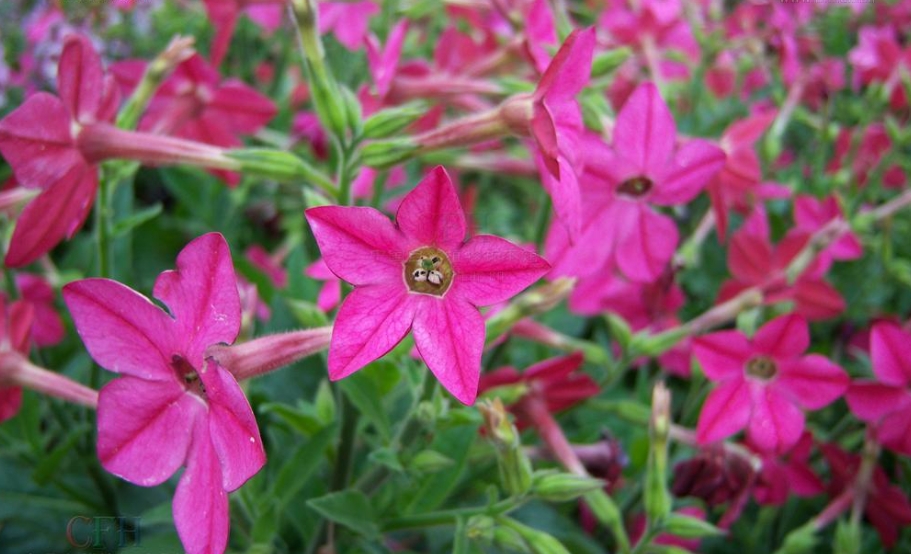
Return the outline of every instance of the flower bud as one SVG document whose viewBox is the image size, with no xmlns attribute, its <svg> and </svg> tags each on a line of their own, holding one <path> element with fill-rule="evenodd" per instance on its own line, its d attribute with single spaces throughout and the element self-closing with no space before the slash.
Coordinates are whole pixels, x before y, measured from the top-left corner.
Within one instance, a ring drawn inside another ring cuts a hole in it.
<svg viewBox="0 0 911 554">
<path fill-rule="evenodd" d="M 549 473 L 537 473 L 534 477 L 532 490 L 535 495 L 545 500 L 555 502 L 564 502 L 576 499 L 591 491 L 603 488 L 605 483 L 599 479 L 567 473 Z"/>
<path fill-rule="evenodd" d="M 454 465 L 454 460 L 436 451 L 427 449 L 419 452 L 412 458 L 409 464 L 409 468 L 419 473 L 433 473 Z"/>
<path fill-rule="evenodd" d="M 625 46 L 600 53 L 595 56 L 593 60 L 591 74 L 592 78 L 603 76 L 615 70 L 627 60 L 632 53 L 631 49 Z"/>
<path fill-rule="evenodd" d="M 259 148 L 247 148 L 226 151 L 226 156 L 239 162 L 241 172 L 285 182 L 301 181 L 315 185 L 324 190 L 334 194 L 335 187 L 331 180 L 302 159 L 288 152 L 278 150 Z"/>
<path fill-rule="evenodd" d="M 385 169 L 409 159 L 418 152 L 418 147 L 409 139 L 396 139 L 398 140 L 378 141 L 369 143 L 364 146 L 361 152 L 362 161 L 364 165 L 380 169 Z"/>
<path fill-rule="evenodd" d="M 389 137 L 397 133 L 415 121 L 426 113 L 426 107 L 421 103 L 416 102 L 397 107 L 384 109 L 370 116 L 364 124 L 363 129 L 363 137 L 370 139 L 379 139 Z"/>
<path fill-rule="evenodd" d="M 665 532 L 674 536 L 686 539 L 721 535 L 725 532 L 709 522 L 693 517 L 677 513 L 670 513 L 664 520 L 663 527 Z"/>
<path fill-rule="evenodd" d="M 646 514 L 651 522 L 661 522 L 671 511 L 671 500 L 666 481 L 667 477 L 667 442 L 670 425 L 670 394 L 663 382 L 658 382 L 653 390 L 652 413 L 650 424 L 650 448 L 645 477 L 644 502 Z"/>
<path fill-rule="evenodd" d="M 501 399 L 497 398 L 477 405 L 484 419 L 484 430 L 496 449 L 499 470 L 504 489 L 509 495 L 525 495 L 531 487 L 532 477 L 531 463 L 520 443 L 518 431 L 510 421 Z"/>
<path fill-rule="evenodd" d="M 817 540 L 815 534 L 815 530 L 812 520 L 811 522 L 791 531 L 785 538 L 782 545 L 774 554 L 807 554 L 814 551 Z"/>
</svg>

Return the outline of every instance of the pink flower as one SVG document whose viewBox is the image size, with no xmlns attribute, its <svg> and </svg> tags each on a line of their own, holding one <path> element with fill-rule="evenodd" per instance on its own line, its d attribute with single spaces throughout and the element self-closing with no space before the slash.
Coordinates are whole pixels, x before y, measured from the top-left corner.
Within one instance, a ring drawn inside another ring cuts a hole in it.
<svg viewBox="0 0 911 554">
<path fill-rule="evenodd" d="M 222 80 L 217 70 L 208 64 L 200 55 L 196 54 L 180 64 L 165 82 L 160 86 L 140 122 L 139 129 L 146 132 L 183 138 L 205 144 L 226 148 L 242 146 L 239 136 L 254 133 L 264 126 L 275 114 L 277 109 L 271 100 L 245 84 L 235 79 Z M 132 91 L 143 74 L 146 65 L 144 61 L 131 60 L 114 64 L 112 70 L 125 93 Z M 230 185 L 236 185 L 240 180 L 236 173 L 218 170 L 213 172 Z"/>
<path fill-rule="evenodd" d="M 282 17 L 285 0 L 205 0 L 205 5 L 209 16 L 215 29 L 215 35 L 211 49 L 211 61 L 214 66 L 219 66 L 227 51 L 238 19 L 243 11 L 247 11 L 248 15 L 258 23 L 269 30 L 273 30 L 278 27 Z"/>
<path fill-rule="evenodd" d="M 223 553 L 229 534 L 228 492 L 238 488 L 261 468 L 265 461 L 261 438 L 250 406 L 233 375 L 208 357 L 205 351 L 212 345 L 234 342 L 240 327 L 240 303 L 228 245 L 220 234 L 210 233 L 190 242 L 177 257 L 177 270 L 163 272 L 155 283 L 154 294 L 170 311 L 163 311 L 144 296 L 119 283 L 105 279 L 86 279 L 68 284 L 62 291 L 77 329 L 91 356 L 103 367 L 122 375 L 101 389 L 98 405 L 98 455 L 105 469 L 136 485 L 155 486 L 167 480 L 182 466 L 187 466 L 178 484 L 173 503 L 174 522 L 185 549 L 191 553 Z"/>
<path fill-rule="evenodd" d="M 530 409 L 528 397 L 534 397 L 536 402 L 542 402 L 548 412 L 552 414 L 565 410 L 599 393 L 600 389 L 594 380 L 584 373 L 578 371 L 584 361 L 584 357 L 580 352 L 571 355 L 548 359 L 535 364 L 520 372 L 510 366 L 502 367 L 492 372 L 482 375 L 479 388 L 482 392 L 506 385 L 524 384 L 528 387 L 528 391 L 512 410 L 517 415 L 517 425 L 522 428 L 533 424 L 533 417 L 525 411 Z"/>
<path fill-rule="evenodd" d="M 349 50 L 358 51 L 363 45 L 369 29 L 369 22 L 370 18 L 380 12 L 379 6 L 371 0 L 351 2 L 337 2 L 323 1 L 319 3 L 319 31 L 324 34 L 331 31 L 342 45 Z"/>
<path fill-rule="evenodd" d="M 694 354 L 708 378 L 718 384 L 710 393 L 703 406 L 697 426 L 697 437 L 700 443 L 706 444 L 726 438 L 745 428 L 750 442 L 763 452 L 783 452 L 796 444 L 804 429 L 804 409 L 815 410 L 823 407 L 840 397 L 848 387 L 848 377 L 840 367 L 818 354 L 802 355 L 809 345 L 809 332 L 806 320 L 794 314 L 778 317 L 760 328 L 751 340 L 738 331 L 721 331 L 698 338 L 693 343 Z"/>
<path fill-rule="evenodd" d="M 412 329 L 417 348 L 433 374 L 459 401 L 470 405 L 476 397 L 485 332 L 484 320 L 476 308 L 504 301 L 539 279 L 550 267 L 545 260 L 499 237 L 480 235 L 465 242 L 466 220 L 451 180 L 443 167 L 436 167 L 402 201 L 393 224 L 375 209 L 362 207 L 315 207 L 305 212 L 326 264 L 334 274 L 356 286 L 340 306 L 333 331 L 328 360 L 329 379 L 340 380 L 387 353 Z"/>
<path fill-rule="evenodd" d="M 780 457 L 766 453 L 763 457 L 762 466 L 754 487 L 753 494 L 758 503 L 765 505 L 782 505 L 793 495 L 801 497 L 808 497 L 816 495 L 824 491 L 825 487 L 810 465 L 810 457 L 814 444 L 812 435 L 808 432 L 804 432 L 800 439 L 790 451 Z"/>
<path fill-rule="evenodd" d="M 314 262 L 305 269 L 305 275 L 312 278 L 321 281 L 325 281 L 318 294 L 316 304 L 319 309 L 327 313 L 336 307 L 341 300 L 341 281 L 329 268 L 324 259 L 321 258 Z"/>
<path fill-rule="evenodd" d="M 81 35 L 72 35 L 66 39 L 60 60 L 58 78 L 59 98 L 44 92 L 34 94 L 0 122 L 0 152 L 12 167 L 20 185 L 27 188 L 41 189 L 42 193 L 25 207 L 17 222 L 5 260 L 9 268 L 28 264 L 47 252 L 66 237 L 72 237 L 84 222 L 93 204 L 98 183 L 95 161 L 84 156 L 77 142 L 82 128 L 98 123 L 111 122 L 116 114 L 119 98 L 112 79 L 105 76 L 100 59 L 89 39 Z"/>
<path fill-rule="evenodd" d="M 808 195 L 798 195 L 794 200 L 794 216 L 795 224 L 794 229 L 799 233 L 812 234 L 820 230 L 832 221 L 844 221 L 844 214 L 836 196 L 829 196 L 821 200 Z M 820 254 L 823 260 L 822 265 L 828 265 L 833 260 L 846 261 L 860 258 L 863 253 L 863 248 L 859 238 L 851 230 L 843 234 Z"/>
<path fill-rule="evenodd" d="M 683 204 L 693 199 L 724 164 L 725 156 L 719 148 L 703 140 L 692 140 L 680 148 L 676 147 L 676 126 L 671 114 L 654 85 L 647 82 L 636 90 L 618 114 L 613 134 L 612 149 L 594 142 L 586 142 L 588 183 L 581 234 L 572 246 L 568 235 L 557 226 L 552 226 L 547 245 L 548 256 L 555 261 L 555 275 L 585 276 L 601 269 L 612 255 L 623 274 L 634 281 L 653 281 L 663 272 L 678 243 L 677 228 L 673 220 L 656 212 L 650 204 L 662 206 Z"/>
<path fill-rule="evenodd" d="M 723 283 L 718 296 L 719 303 L 732 298 L 747 288 L 758 287 L 763 290 L 765 304 L 772 304 L 785 301 L 794 301 L 795 312 L 810 320 L 824 320 L 839 315 L 845 309 L 845 303 L 838 290 L 823 279 L 831 264 L 831 256 L 817 256 L 807 269 L 797 277 L 793 283 L 789 283 L 786 273 L 789 265 L 803 251 L 810 237 L 808 233 L 793 229 L 775 246 L 770 242 L 768 225 L 764 209 L 758 206 L 741 228 L 731 237 L 728 254 L 728 266 L 733 278 Z"/>
<path fill-rule="evenodd" d="M 911 504 L 906 493 L 898 486 L 891 483 L 888 476 L 881 466 L 877 465 L 873 471 L 872 482 L 863 505 L 866 518 L 873 526 L 879 535 L 884 547 L 890 549 L 898 539 L 900 531 L 911 523 Z M 823 444 L 821 449 L 829 465 L 832 477 L 827 489 L 829 496 L 834 499 L 855 488 L 856 478 L 861 465 L 861 457 L 846 452 L 834 444 Z"/>
<path fill-rule="evenodd" d="M 9 303 L 4 295 L 0 294 L 0 366 L 5 365 L 6 358 L 11 352 L 23 355 L 27 355 L 29 348 L 29 340 L 33 319 L 33 310 L 28 302 L 20 301 Z M 22 390 L 21 386 L 11 384 L 0 378 L 0 422 L 6 421 L 18 413 L 22 399 Z"/>
<path fill-rule="evenodd" d="M 854 383 L 849 390 L 846 398 L 851 411 L 860 419 L 873 425 L 876 439 L 885 447 L 907 455 L 911 455 L 911 435 L 906 431 L 911 423 L 911 362 L 907 354 L 911 345 L 911 333 L 904 330 L 896 323 L 883 321 L 875 324 L 872 328 L 870 346 L 873 370 L 877 380 L 860 380 Z"/>
<path fill-rule="evenodd" d="M 41 276 L 27 273 L 16 273 L 15 278 L 16 286 L 19 290 L 23 300 L 31 304 L 34 311 L 34 322 L 31 327 L 31 337 L 37 347 L 43 347 L 55 345 L 63 339 L 65 333 L 62 321 L 54 305 L 54 290 Z"/>
<path fill-rule="evenodd" d="M 286 253 L 283 249 L 279 249 L 272 255 L 262 247 L 258 245 L 253 245 L 248 248 L 245 253 L 246 259 L 255 267 L 266 275 L 273 286 L 278 289 L 282 289 L 286 287 L 288 283 L 287 271 L 282 267 Z"/>
</svg>

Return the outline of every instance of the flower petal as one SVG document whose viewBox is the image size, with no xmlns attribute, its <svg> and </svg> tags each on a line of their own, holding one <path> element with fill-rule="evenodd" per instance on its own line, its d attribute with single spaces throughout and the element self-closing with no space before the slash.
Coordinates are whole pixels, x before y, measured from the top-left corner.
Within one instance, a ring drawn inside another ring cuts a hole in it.
<svg viewBox="0 0 911 554">
<path fill-rule="evenodd" d="M 263 127 L 275 116 L 277 109 L 274 103 L 267 97 L 239 81 L 227 81 L 213 95 L 211 102 L 207 107 L 216 117 L 224 118 L 225 123 L 231 131 L 241 134 L 249 134 L 254 133 Z"/>
<path fill-rule="evenodd" d="M 868 423 L 875 423 L 894 411 L 911 407 L 911 394 L 903 387 L 892 386 L 872 381 L 860 381 L 852 384 L 846 394 L 846 400 L 849 407 L 856 417 Z"/>
<path fill-rule="evenodd" d="M 691 140 L 678 150 L 674 159 L 674 166 L 665 177 L 655 184 L 655 189 L 650 197 L 650 201 L 659 205 L 675 205 L 684 204 L 695 198 L 708 183 L 711 178 L 721 170 L 725 162 L 725 153 L 715 145 L 706 140 Z"/>
<path fill-rule="evenodd" d="M 804 415 L 799 408 L 787 400 L 784 396 L 771 387 L 760 385 L 752 385 L 751 394 L 753 408 L 747 432 L 748 438 L 758 449 L 767 452 L 783 453 L 797 443 L 804 429 Z"/>
<path fill-rule="evenodd" d="M 574 30 L 566 39 L 557 52 L 541 78 L 535 92 L 535 100 L 546 98 L 552 103 L 570 101 L 582 90 L 589 81 L 595 44 L 595 32 L 594 27 L 580 30 Z"/>
<path fill-rule="evenodd" d="M 190 363 L 197 368 L 203 367 L 204 350 L 211 345 L 221 343 L 233 343 L 240 329 L 240 302 L 230 250 L 223 236 L 218 233 L 209 233 L 191 241 L 177 256 L 176 269 L 163 272 L 157 279 L 153 290 L 154 296 L 166 304 L 176 321 L 175 330 L 176 336 L 183 348 L 181 354 L 187 356 Z"/>
<path fill-rule="evenodd" d="M 486 306 L 505 301 L 523 290 L 546 274 L 550 267 L 546 260 L 534 253 L 499 237 L 488 235 L 477 235 L 471 239 L 454 254 L 452 262 L 455 275 L 453 284 L 454 290 L 448 294 L 454 293 L 477 306 Z"/>
<path fill-rule="evenodd" d="M 222 485 L 221 467 L 208 431 L 206 417 L 200 417 L 192 431 L 193 441 L 188 454 L 187 468 L 179 481 L 173 500 L 173 517 L 178 534 L 187 554 L 223 554 L 226 549 L 230 526 L 228 496 Z"/>
<path fill-rule="evenodd" d="M 463 404 L 472 405 L 476 399 L 479 381 L 481 360 L 485 337 L 485 326 L 483 318 L 476 308 L 463 300 L 452 296 L 441 299 L 424 296 L 415 316 L 413 332 L 416 346 L 428 367 L 444 387 Z"/>
<path fill-rule="evenodd" d="M 754 234 L 746 233 L 741 230 L 733 234 L 730 241 L 728 255 L 728 267 L 731 273 L 737 280 L 750 284 L 757 284 L 762 282 L 771 274 L 772 248 L 768 240 Z"/>
<path fill-rule="evenodd" d="M 768 322 L 759 329 L 753 338 L 753 345 L 757 351 L 782 359 L 795 358 L 801 355 L 809 346 L 810 341 L 808 325 L 804 318 L 796 314 L 788 314 L 778 317 Z"/>
<path fill-rule="evenodd" d="M 810 320 L 815 321 L 829 319 L 841 315 L 844 311 L 846 306 L 845 301 L 837 289 L 826 281 L 810 278 L 800 278 L 793 288 L 793 297 L 795 305 L 795 311 Z"/>
<path fill-rule="evenodd" d="M 874 325 L 871 331 L 871 354 L 874 373 L 880 381 L 886 384 L 897 386 L 903 386 L 911 382 L 911 359 L 908 355 L 908 346 L 911 342 L 911 334 L 904 332 L 897 324 L 886 322 L 881 322 Z"/>
<path fill-rule="evenodd" d="M 108 370 L 148 380 L 175 381 L 176 375 L 172 366 L 173 347 L 172 320 L 159 308 L 142 295 L 115 281 L 104 279 L 85 279 L 67 284 L 63 289 L 63 297 L 73 317 L 76 328 L 89 353 L 98 364 Z"/>
<path fill-rule="evenodd" d="M 618 155 L 634 163 L 642 174 L 664 171 L 665 166 L 671 163 L 676 137 L 676 128 L 673 116 L 661 97 L 657 87 L 651 83 L 644 83 L 635 90 L 619 112 L 613 133 L 613 146 Z"/>
<path fill-rule="evenodd" d="M 94 167 L 86 165 L 75 165 L 68 173 L 28 204 L 18 218 L 4 263 L 9 267 L 19 267 L 30 263 L 49 251 L 62 241 L 65 237 L 72 237 L 85 221 L 92 207 L 97 189 L 97 173 Z"/>
<path fill-rule="evenodd" d="M 697 426 L 697 439 L 700 444 L 708 444 L 728 437 L 736 433 L 745 427 L 750 419 L 751 407 L 748 384 L 742 379 L 736 379 L 724 383 L 711 391 L 702 407 Z"/>
<path fill-rule="evenodd" d="M 403 245 L 404 238 L 388 218 L 373 208 L 326 206 L 307 209 L 305 214 L 326 264 L 335 275 L 357 286 L 385 282 L 402 282 L 404 263 L 409 253 Z"/>
<path fill-rule="evenodd" d="M 909 426 L 911 426 L 911 406 L 907 403 L 908 397 L 906 392 L 905 402 L 903 406 L 894 406 L 894 410 L 883 418 L 875 430 L 876 438 L 885 447 L 902 454 L 911 456 L 911 434 L 908 433 Z"/>
<path fill-rule="evenodd" d="M 693 341 L 693 353 L 708 378 L 714 381 L 726 380 L 743 374 L 744 366 L 753 355 L 753 351 L 747 338 L 741 332 L 730 330 L 712 333 L 698 338 Z"/>
<path fill-rule="evenodd" d="M 552 199 L 554 210 L 559 220 L 567 229 L 571 237 L 578 237 L 581 231 L 581 199 L 578 178 L 574 170 L 564 155 L 559 155 L 555 158 L 558 169 L 556 176 L 546 166 L 545 157 L 541 155 L 535 156 L 538 167 L 542 185 Z"/>
<path fill-rule="evenodd" d="M 17 414 L 21 406 L 22 396 L 22 387 L 0 386 L 0 423 L 4 422 Z"/>
<path fill-rule="evenodd" d="M 386 354 L 402 340 L 411 327 L 415 312 L 414 296 L 408 293 L 403 283 L 392 285 L 370 285 L 355 288 L 345 299 L 339 309 L 333 328 L 328 357 L 328 371 L 331 380 L 339 380 Z"/>
<path fill-rule="evenodd" d="M 427 174 L 415 188 L 403 198 L 396 215 L 396 223 L 405 235 L 416 242 L 415 246 L 436 246 L 448 251 L 454 250 L 464 240 L 466 233 L 465 217 L 457 194 L 449 175 L 442 166 L 437 166 Z"/>
<path fill-rule="evenodd" d="M 791 400 L 806 409 L 815 410 L 824 407 L 842 396 L 848 388 L 850 379 L 842 368 L 825 357 L 818 354 L 812 354 L 795 361 L 789 362 L 779 362 L 779 374 L 774 384 L 774 388 L 779 388 L 787 392 Z"/>
<path fill-rule="evenodd" d="M 661 274 L 672 257 L 678 242 L 678 232 L 675 223 L 669 218 L 652 210 L 648 205 L 642 203 L 618 200 L 616 204 L 627 204 L 621 209 L 616 209 L 615 214 L 623 216 L 615 222 L 619 228 L 615 254 L 618 266 L 625 276 L 634 281 L 649 282 L 656 280 Z"/>
<path fill-rule="evenodd" d="M 89 39 L 85 35 L 77 34 L 66 37 L 60 56 L 57 78 L 58 92 L 62 101 L 69 111 L 73 119 L 83 124 L 95 123 L 101 107 L 105 90 L 104 81 L 104 73 L 100 57 Z"/>
<path fill-rule="evenodd" d="M 209 431 L 213 446 L 221 463 L 223 479 L 223 488 L 227 491 L 234 491 L 261 469 L 266 460 L 261 437 L 254 415 L 248 401 L 236 380 L 232 374 L 214 362 L 207 362 L 204 368 L 199 374 L 204 385 L 209 405 Z"/>
<path fill-rule="evenodd" d="M 98 431 L 97 450 L 102 466 L 108 471 L 132 483 L 143 486 L 155 486 L 165 481 L 185 462 L 195 420 L 205 414 L 205 405 L 200 399 L 186 392 L 177 381 L 148 381 L 132 377 L 120 377 L 100 389 L 98 405 Z"/>
<path fill-rule="evenodd" d="M 0 121 L 0 152 L 13 169 L 19 184 L 25 187 L 47 189 L 76 167 L 87 164 L 75 146 L 70 132 L 70 117 L 61 101 L 48 93 L 40 92 L 31 96 L 21 105 Z"/>
</svg>

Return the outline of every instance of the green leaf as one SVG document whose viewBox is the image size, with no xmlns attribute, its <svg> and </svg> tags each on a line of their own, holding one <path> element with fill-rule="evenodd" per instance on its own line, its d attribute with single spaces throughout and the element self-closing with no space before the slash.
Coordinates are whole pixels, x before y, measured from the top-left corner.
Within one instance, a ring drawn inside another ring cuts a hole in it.
<svg viewBox="0 0 911 554">
<path fill-rule="evenodd" d="M 156 204 L 135 212 L 131 215 L 115 223 L 112 228 L 112 233 L 113 237 L 118 238 L 128 234 L 141 225 L 157 217 L 162 211 L 163 207 L 161 203 Z"/>
<path fill-rule="evenodd" d="M 342 525 L 362 535 L 373 537 L 377 536 L 379 531 L 373 509 L 364 493 L 356 490 L 346 490 L 310 500 L 307 504 L 325 518 Z"/>
<path fill-rule="evenodd" d="M 385 409 L 382 402 L 382 395 L 379 384 L 373 376 L 375 372 L 371 370 L 375 364 L 371 364 L 366 371 L 360 371 L 339 382 L 341 389 L 367 421 L 373 424 L 386 443 L 391 439 L 390 423 Z"/>
<path fill-rule="evenodd" d="M 56 475 L 58 469 L 65 458 L 84 434 L 90 432 L 91 426 L 84 424 L 72 428 L 67 438 L 52 451 L 43 458 L 32 473 L 32 478 L 38 485 L 43 486 L 48 484 Z"/>
<path fill-rule="evenodd" d="M 323 429 L 314 435 L 306 443 L 299 445 L 291 456 L 283 465 L 281 470 L 272 486 L 272 491 L 269 497 L 277 499 L 279 513 L 305 485 L 324 458 L 326 448 L 332 440 L 336 433 L 335 425 Z"/>
</svg>

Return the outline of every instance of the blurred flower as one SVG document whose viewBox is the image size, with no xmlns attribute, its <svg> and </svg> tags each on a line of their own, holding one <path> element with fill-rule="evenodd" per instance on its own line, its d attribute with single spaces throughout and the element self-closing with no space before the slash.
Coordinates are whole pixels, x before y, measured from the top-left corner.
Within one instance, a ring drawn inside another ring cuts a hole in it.
<svg viewBox="0 0 911 554">
<path fill-rule="evenodd" d="M 814 443 L 812 435 L 805 431 L 795 446 L 781 456 L 777 456 L 762 452 L 762 467 L 753 489 L 753 494 L 758 503 L 765 505 L 782 505 L 792 496 L 809 497 L 823 492 L 825 487 L 810 465 L 809 460 Z"/>
<path fill-rule="evenodd" d="M 651 204 L 662 206 L 685 204 L 694 198 L 725 162 L 724 152 L 706 140 L 691 140 L 680 148 L 676 147 L 676 126 L 672 115 L 653 84 L 645 83 L 635 91 L 617 116 L 611 148 L 589 142 L 586 146 L 587 184 L 581 233 L 574 242 L 560 226 L 552 226 L 547 242 L 547 254 L 554 262 L 553 276 L 567 275 L 583 277 L 601 269 L 612 255 L 625 276 L 635 281 L 651 282 L 663 272 L 678 243 L 678 230 L 673 220 L 655 211 Z"/>
<path fill-rule="evenodd" d="M 911 504 L 905 492 L 899 487 L 890 483 L 889 479 L 882 467 L 877 465 L 874 469 L 870 488 L 866 493 L 866 500 L 864 504 L 864 515 L 877 531 L 885 548 L 891 548 L 896 542 L 901 530 L 911 524 Z M 838 497 L 848 490 L 855 488 L 856 477 L 861 465 L 861 457 L 846 452 L 834 444 L 822 444 L 821 449 L 830 469 L 831 479 L 827 487 L 828 494 L 833 499 Z"/>
<path fill-rule="evenodd" d="M 46 280 L 40 276 L 27 273 L 16 273 L 15 278 L 16 287 L 20 292 L 22 299 L 32 305 L 34 312 L 34 321 L 31 327 L 31 337 L 37 347 L 53 346 L 58 343 L 64 338 L 65 332 L 61 318 L 54 305 L 54 290 Z"/>
<path fill-rule="evenodd" d="M 369 19 L 380 12 L 380 7 L 371 0 L 341 2 L 323 1 L 319 2 L 319 15 L 318 20 L 320 33 L 324 34 L 331 31 L 342 45 L 349 50 L 354 51 L 360 50 L 369 31 Z"/>
<path fill-rule="evenodd" d="M 873 368 L 877 380 L 860 380 L 853 383 L 847 394 L 846 398 L 851 411 L 860 419 L 871 424 L 877 441 L 887 448 L 906 455 L 911 455 L 911 435 L 906 431 L 911 423 L 911 361 L 908 355 L 908 350 L 911 345 L 911 332 L 906 331 L 893 322 L 881 321 L 873 326 L 870 337 L 870 350 Z"/>
<path fill-rule="evenodd" d="M 205 5 L 210 19 L 215 29 L 215 35 L 211 49 L 211 61 L 214 66 L 219 66 L 227 51 L 238 19 L 242 12 L 246 12 L 251 18 L 263 27 L 271 31 L 275 30 L 280 23 L 286 0 L 205 0 Z"/>
<path fill-rule="evenodd" d="M 191 553 L 224 552 L 230 527 L 227 492 L 237 489 L 263 466 L 266 457 L 253 412 L 234 376 L 204 354 L 209 346 L 234 342 L 240 327 L 240 306 L 236 280 L 227 243 L 219 233 L 209 233 L 189 243 L 177 257 L 177 270 L 163 272 L 155 283 L 154 295 L 169 308 L 167 313 L 134 290 L 108 279 L 86 279 L 68 284 L 62 289 L 77 329 L 91 356 L 102 366 L 121 375 L 101 389 L 98 406 L 98 455 L 105 469 L 136 485 L 155 486 L 167 480 L 182 466 L 187 466 L 178 483 L 173 502 L 174 522 L 185 549 Z"/>
<path fill-rule="evenodd" d="M 809 332 L 806 320 L 798 315 L 785 315 L 772 320 L 759 329 L 751 340 L 738 331 L 721 331 L 694 339 L 693 352 L 708 379 L 719 384 L 709 393 L 701 411 L 697 428 L 697 439 L 702 444 L 719 441 L 746 427 L 748 440 L 762 452 L 783 452 L 797 444 L 804 429 L 804 415 L 801 409 L 818 410 L 840 397 L 848 387 L 848 375 L 838 366 L 819 354 L 802 355 L 809 345 Z"/>
<path fill-rule="evenodd" d="M 328 363 L 330 379 L 342 379 L 391 350 L 412 328 L 417 349 L 435 376 L 459 401 L 470 405 L 476 397 L 485 332 L 484 321 L 476 307 L 502 302 L 529 286 L 550 268 L 545 260 L 501 238 L 481 234 L 464 243 L 466 220 L 450 178 L 442 167 L 435 168 L 402 200 L 394 224 L 373 208 L 328 206 L 307 209 L 306 215 L 329 270 L 356 287 L 343 301 L 335 321 Z"/>
</svg>

